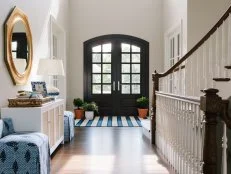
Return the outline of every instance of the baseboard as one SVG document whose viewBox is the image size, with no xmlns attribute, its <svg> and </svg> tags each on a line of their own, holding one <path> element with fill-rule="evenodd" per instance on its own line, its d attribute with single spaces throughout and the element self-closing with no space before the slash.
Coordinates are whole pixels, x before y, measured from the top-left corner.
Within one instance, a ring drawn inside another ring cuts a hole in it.
<svg viewBox="0 0 231 174">
<path fill-rule="evenodd" d="M 50 149 L 50 155 L 52 155 L 52 154 L 56 149 L 64 140 L 64 136 L 63 136 L 54 144 L 56 145 L 53 145 Z"/>
</svg>

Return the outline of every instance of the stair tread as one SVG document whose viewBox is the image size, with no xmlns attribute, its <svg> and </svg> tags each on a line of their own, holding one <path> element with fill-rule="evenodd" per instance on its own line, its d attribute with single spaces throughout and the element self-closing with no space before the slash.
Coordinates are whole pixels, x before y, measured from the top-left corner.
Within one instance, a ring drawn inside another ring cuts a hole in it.
<svg viewBox="0 0 231 174">
<path fill-rule="evenodd" d="M 230 78 L 213 78 L 214 81 L 221 82 L 226 82 L 231 80 Z"/>
<path fill-rule="evenodd" d="M 227 69 L 231 69 L 231 65 L 227 66 L 224 67 Z"/>
</svg>

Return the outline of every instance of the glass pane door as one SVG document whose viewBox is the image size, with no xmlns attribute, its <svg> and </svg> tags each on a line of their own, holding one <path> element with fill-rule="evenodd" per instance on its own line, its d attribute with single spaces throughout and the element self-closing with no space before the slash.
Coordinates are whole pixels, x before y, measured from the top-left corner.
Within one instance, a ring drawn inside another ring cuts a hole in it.
<svg viewBox="0 0 231 174">
<path fill-rule="evenodd" d="M 148 49 L 148 42 L 132 37 L 124 37 L 120 35 L 117 37 L 113 35 L 112 37 L 105 37 L 90 40 L 85 43 L 84 52 L 85 55 L 84 60 L 85 83 L 84 88 L 85 93 L 84 96 L 85 101 L 95 101 L 99 106 L 99 115 L 137 115 L 136 102 L 137 97 L 148 96 L 149 82 L 148 83 L 149 78 Z"/>
<path fill-rule="evenodd" d="M 141 70 L 140 61 L 141 63 L 140 56 L 140 47 L 135 46 L 130 44 L 122 43 L 121 44 L 121 51 L 122 49 L 121 56 L 121 93 L 124 94 L 140 94 L 140 68 Z"/>
<path fill-rule="evenodd" d="M 93 47 L 92 50 L 92 94 L 111 94 L 112 92 L 112 79 L 111 72 L 112 74 L 111 56 L 111 52 L 112 44 L 110 43 L 106 43 L 108 44 L 98 45 Z"/>
</svg>

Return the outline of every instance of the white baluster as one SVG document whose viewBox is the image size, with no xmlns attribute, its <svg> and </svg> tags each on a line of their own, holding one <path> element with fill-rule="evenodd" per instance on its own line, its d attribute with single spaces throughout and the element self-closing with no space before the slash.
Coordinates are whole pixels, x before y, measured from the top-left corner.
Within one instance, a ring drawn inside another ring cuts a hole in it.
<svg viewBox="0 0 231 174">
<path fill-rule="evenodd" d="M 216 32 L 216 66 L 217 72 L 216 77 L 219 77 L 217 78 L 221 77 L 221 64 L 220 66 L 221 62 L 221 55 L 222 57 L 221 52 L 221 44 L 222 46 L 221 37 L 222 39 L 221 34 L 221 28 L 218 28 Z"/>
<path fill-rule="evenodd" d="M 180 122 L 179 124 L 180 128 L 179 132 L 180 130 L 180 138 L 179 136 L 180 140 L 180 172 L 178 173 L 183 173 L 183 156 L 184 158 L 183 154 L 184 156 L 183 151 L 183 133 L 184 135 L 183 129 L 184 131 L 183 126 L 184 126 L 183 123 L 184 125 L 183 120 L 183 103 L 184 102 L 180 101 L 180 113 L 179 118 Z"/>
<path fill-rule="evenodd" d="M 227 61 L 228 45 L 228 20 L 227 20 L 225 21 L 224 21 L 221 27 L 222 27 L 222 54 L 221 65 L 222 75 L 223 77 L 227 77 L 227 75 L 228 71 L 225 68 L 226 64 L 227 66 Z"/>
<path fill-rule="evenodd" d="M 195 87 L 196 89 L 196 82 L 195 84 L 196 80 L 195 72 L 196 64 L 196 58 L 195 60 L 196 56 L 194 53 L 193 56 L 192 54 L 190 58 L 191 60 L 191 74 L 190 72 L 191 80 L 191 89 L 192 93 L 191 91 L 191 96 L 195 96 L 196 91 Z"/>
<path fill-rule="evenodd" d="M 183 75 L 181 83 L 182 85 L 182 95 L 185 96 L 186 94 L 185 82 L 186 80 L 185 72 L 185 68 L 183 69 L 182 70 L 182 75 Z"/>
<path fill-rule="evenodd" d="M 230 50 L 231 46 L 231 15 L 229 15 L 228 20 L 228 46 L 229 50 L 228 48 L 228 53 L 227 60 L 228 58 L 227 65 L 227 66 L 231 66 L 231 48 Z M 231 75 L 231 73 L 228 74 Z"/>
<path fill-rule="evenodd" d="M 177 74 L 178 78 L 178 80 L 177 87 L 178 85 L 177 90 L 178 92 L 177 93 L 178 95 L 182 95 L 181 89 L 182 91 L 181 86 L 182 85 L 180 85 L 182 80 L 181 67 L 179 67 L 178 76 Z"/>
<path fill-rule="evenodd" d="M 204 124 L 205 124 L 204 120 L 204 116 L 202 112 L 200 111 L 201 112 L 200 115 L 200 122 L 201 126 L 200 129 L 200 171 L 202 174 L 203 164 L 204 164 L 203 161 L 203 154 L 204 140 L 203 142 L 204 138 L 204 126 L 205 128 Z"/>
<path fill-rule="evenodd" d="M 201 133 L 201 119 L 200 110 L 197 110 L 197 143 L 198 141 L 197 148 L 197 158 L 198 160 L 197 165 L 197 169 L 198 173 L 201 173 L 201 161 L 202 157 L 201 159 L 202 154 L 201 149 L 202 138 Z"/>
<path fill-rule="evenodd" d="M 227 144 L 228 140 L 227 139 L 227 131 L 226 124 L 224 123 L 223 127 L 223 131 L 222 146 L 222 174 L 227 174 L 227 146 L 228 148 Z"/>
<path fill-rule="evenodd" d="M 199 58 L 198 62 L 199 66 L 198 64 L 199 70 L 198 80 L 199 82 L 199 90 L 200 88 L 199 92 L 201 89 L 204 89 L 204 81 L 203 76 L 204 78 L 203 72 L 204 71 L 202 71 L 204 67 L 203 68 L 204 64 L 203 57 L 204 53 L 203 50 L 204 52 L 203 46 L 198 49 L 198 54 Z"/>
<path fill-rule="evenodd" d="M 196 71 L 196 79 L 197 89 L 200 89 L 200 75 L 201 77 L 200 70 L 200 63 L 201 65 L 200 58 L 200 50 L 197 50 L 196 53 L 196 60 L 197 64 Z M 199 90 L 198 93 L 199 95 Z"/>
<path fill-rule="evenodd" d="M 197 173 L 196 172 L 196 140 L 197 142 L 196 137 L 196 114 L 197 110 L 195 109 L 197 109 L 195 103 L 193 106 L 193 114 L 192 129 L 193 130 L 192 133 L 193 133 L 192 138 L 192 145 L 193 143 L 192 148 L 192 153 L 193 155 L 192 160 L 192 164 L 193 174 Z"/>
<path fill-rule="evenodd" d="M 209 61 L 208 60 L 209 64 L 208 77 L 208 86 L 212 86 L 210 87 L 214 88 L 214 83 L 213 79 L 214 77 L 213 74 L 215 61 L 214 63 L 214 56 L 213 52 L 214 48 L 213 49 L 214 43 L 214 35 L 212 35 L 209 39 L 208 53 Z"/>
<path fill-rule="evenodd" d="M 207 77 L 208 79 L 207 74 L 207 63 L 208 65 L 207 60 L 207 53 L 208 55 L 207 50 L 207 42 L 204 42 L 203 47 L 202 45 L 203 57 L 202 55 L 203 59 L 203 67 L 202 72 L 203 70 L 203 76 L 202 81 L 204 82 L 203 85 L 203 89 L 207 88 L 208 84 L 207 86 Z"/>
<path fill-rule="evenodd" d="M 187 126 L 188 128 L 187 121 L 187 103 L 184 102 L 183 104 L 184 110 L 184 141 L 183 139 L 184 143 L 184 148 L 183 146 L 184 152 L 184 173 L 187 173 L 187 162 L 188 164 L 187 158 L 187 154 L 188 156 L 187 151 Z"/>
</svg>

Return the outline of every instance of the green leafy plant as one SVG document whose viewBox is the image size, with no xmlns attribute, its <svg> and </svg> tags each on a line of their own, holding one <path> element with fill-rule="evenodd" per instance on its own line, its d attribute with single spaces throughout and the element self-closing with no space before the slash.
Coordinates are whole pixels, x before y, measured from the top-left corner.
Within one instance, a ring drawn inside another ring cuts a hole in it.
<svg viewBox="0 0 231 174">
<path fill-rule="evenodd" d="M 88 103 L 84 103 L 83 105 L 83 109 L 86 111 L 93 111 L 98 112 L 98 107 L 96 103 L 95 102 L 92 102 Z"/>
<path fill-rule="evenodd" d="M 144 108 L 142 109 L 147 108 L 148 108 L 149 103 L 149 99 L 146 97 L 143 96 L 141 97 L 136 100 L 138 108 Z"/>
<path fill-rule="evenodd" d="M 79 98 L 75 98 L 73 101 L 73 105 L 76 107 L 78 108 L 76 109 L 80 109 L 83 105 L 84 104 L 83 100 Z"/>
</svg>

